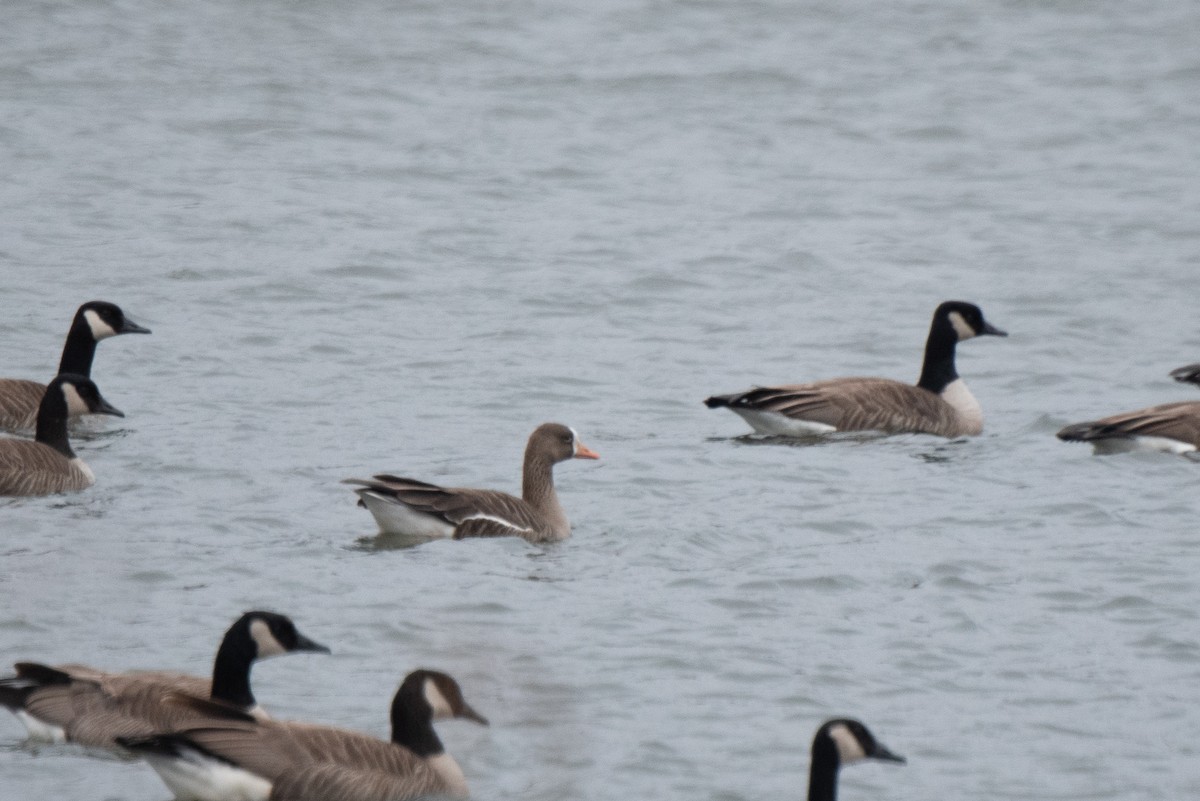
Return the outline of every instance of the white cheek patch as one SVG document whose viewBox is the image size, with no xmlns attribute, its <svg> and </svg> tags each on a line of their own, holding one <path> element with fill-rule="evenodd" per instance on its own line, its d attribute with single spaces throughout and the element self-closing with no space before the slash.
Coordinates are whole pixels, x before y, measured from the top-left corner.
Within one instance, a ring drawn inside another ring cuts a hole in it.
<svg viewBox="0 0 1200 801">
<path fill-rule="evenodd" d="M 862 745 L 849 728 L 842 724 L 837 724 L 830 729 L 829 734 L 834 741 L 837 747 L 841 763 L 848 764 L 862 760 L 866 758 L 866 753 Z"/>
<path fill-rule="evenodd" d="M 436 684 L 432 679 L 426 679 L 424 690 L 425 698 L 430 705 L 433 711 L 433 720 L 442 719 L 454 717 L 454 710 Z"/>
<path fill-rule="evenodd" d="M 61 388 L 67 407 L 69 416 L 76 416 L 89 413 L 90 409 L 88 405 L 80 395 L 74 384 L 64 383 Z"/>
<path fill-rule="evenodd" d="M 960 341 L 966 340 L 975 337 L 977 333 L 965 320 L 960 313 L 956 311 L 949 312 L 948 318 Z"/>
<path fill-rule="evenodd" d="M 269 627 L 264 621 L 255 619 L 251 624 L 249 628 L 251 636 L 257 646 L 257 658 L 261 659 L 286 653 L 286 649 L 279 642 L 271 632 Z"/>
<path fill-rule="evenodd" d="M 100 340 L 110 337 L 115 336 L 117 332 L 106 322 L 105 322 L 95 310 L 91 309 L 84 312 L 84 317 L 87 322 L 92 333 L 93 339 Z"/>
</svg>

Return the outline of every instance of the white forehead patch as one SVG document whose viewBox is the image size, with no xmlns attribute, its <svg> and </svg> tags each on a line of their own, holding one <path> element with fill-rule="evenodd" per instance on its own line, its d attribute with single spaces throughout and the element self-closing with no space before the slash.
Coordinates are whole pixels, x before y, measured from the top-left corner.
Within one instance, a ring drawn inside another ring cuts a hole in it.
<svg viewBox="0 0 1200 801">
<path fill-rule="evenodd" d="M 87 414 L 90 410 L 88 405 L 80 395 L 75 385 L 70 383 L 65 383 L 60 386 L 67 405 L 68 414 L 72 416 Z"/>
<path fill-rule="evenodd" d="M 271 632 L 269 626 L 260 619 L 256 619 L 251 624 L 249 628 L 250 633 L 257 646 L 257 658 L 261 659 L 286 653 L 286 649 Z"/>
<path fill-rule="evenodd" d="M 843 724 L 838 723 L 829 730 L 829 735 L 834 741 L 837 747 L 841 763 L 848 764 L 862 760 L 866 758 L 866 753 L 862 745 L 849 728 Z"/>
<path fill-rule="evenodd" d="M 89 309 L 85 311 L 84 316 L 95 340 L 99 340 L 110 337 L 115 336 L 117 332 L 106 322 L 99 315 L 94 309 Z"/>
<path fill-rule="evenodd" d="M 975 337 L 977 333 L 966 321 L 958 311 L 953 311 L 949 313 L 948 318 L 960 341 L 969 339 Z"/>
<path fill-rule="evenodd" d="M 433 679 L 427 678 L 425 682 L 424 691 L 425 697 L 432 709 L 434 720 L 450 718 L 454 717 L 454 711 L 450 704 L 442 693 Z"/>
</svg>

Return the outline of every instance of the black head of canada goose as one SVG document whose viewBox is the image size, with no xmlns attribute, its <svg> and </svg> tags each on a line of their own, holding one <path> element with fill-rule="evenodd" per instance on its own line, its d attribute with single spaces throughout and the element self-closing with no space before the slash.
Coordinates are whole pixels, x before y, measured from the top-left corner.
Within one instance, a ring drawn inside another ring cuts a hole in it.
<svg viewBox="0 0 1200 801">
<path fill-rule="evenodd" d="M 518 536 L 532 542 L 558 541 L 568 537 L 571 529 L 554 487 L 553 466 L 569 459 L 598 459 L 599 455 L 585 446 L 572 428 L 556 423 L 543 423 L 530 435 L 525 452 L 521 499 L 499 491 L 463 488 L 447 488 L 389 474 L 379 474 L 368 480 L 348 479 L 343 482 L 358 486 L 359 503 L 372 513 L 383 533 L 416 538 Z"/>
<path fill-rule="evenodd" d="M 91 380 L 82 376 L 68 373 L 57 375 L 45 389 L 38 411 L 35 441 L 10 438 L 0 439 L 0 496 L 35 496 L 83 490 L 95 483 L 95 477 L 88 465 L 72 451 L 67 434 L 68 417 L 73 413 L 105 414 L 123 417 L 123 413 L 108 403 Z"/>
<path fill-rule="evenodd" d="M 905 758 L 893 753 L 877 740 L 867 727 L 857 720 L 841 718 L 828 720 L 820 726 L 813 739 L 808 796 L 809 801 L 836 801 L 838 773 L 842 766 L 866 759 L 905 763 Z"/>
<path fill-rule="evenodd" d="M 434 720 L 457 717 L 487 725 L 487 720 L 467 704 L 457 682 L 447 674 L 430 670 L 417 670 L 407 676 L 394 697 L 391 710 L 392 738 L 389 743 L 357 732 L 312 724 L 256 720 L 224 708 L 189 699 L 184 702 L 195 710 L 209 713 L 206 720 L 168 734 L 121 740 L 122 744 L 146 758 L 178 798 L 196 801 L 226 801 L 231 798 L 254 801 L 400 801 L 430 795 L 465 797 L 469 792 L 461 768 L 445 750 L 432 725 Z"/>
<path fill-rule="evenodd" d="M 927 433 L 947 437 L 981 434 L 983 419 L 981 408 L 955 369 L 956 344 L 979 335 L 1008 336 L 1005 332 L 988 323 L 977 305 L 960 301 L 945 301 L 935 310 L 926 344 L 922 371 L 916 386 L 884 378 L 862 377 L 837 378 L 802 384 L 755 388 L 741 393 L 708 397 L 705 402 L 709 408 L 726 407 L 740 415 L 760 434 L 805 437 L 837 431 L 879 431 L 887 433 Z"/>
<path fill-rule="evenodd" d="M 277 655 L 299 652 L 329 653 L 329 649 L 302 635 L 288 617 L 271 612 L 253 611 L 243 614 L 226 632 L 215 657 L 211 680 L 176 672 L 143 670 L 115 673 L 76 664 L 50 666 L 28 662 L 16 663 L 16 676 L 0 680 L 0 704 L 8 708 L 25 724 L 32 739 L 55 742 L 72 742 L 91 747 L 115 749 L 117 736 L 135 736 L 173 730 L 195 716 L 185 706 L 163 704 L 163 694 L 170 692 L 206 698 L 253 716 L 266 716 L 258 707 L 250 687 L 250 674 L 254 661 Z"/>
<path fill-rule="evenodd" d="M 1200 401 L 1184 401 L 1163 404 L 1110 416 L 1096 420 L 1068 425 L 1056 434 L 1059 439 L 1071 442 L 1087 442 L 1092 444 L 1094 453 L 1107 454 L 1137 451 L 1153 451 L 1181 454 L 1195 453 L 1200 447 Z M 1200 364 L 1193 364 L 1171 371 L 1170 376 L 1179 382 L 1200 384 Z"/>
<path fill-rule="evenodd" d="M 65 342 L 57 372 L 75 374 L 90 378 L 96 345 L 100 340 L 122 334 L 139 333 L 150 334 L 150 330 L 135 323 L 127 317 L 119 306 L 105 301 L 91 301 L 80 306 L 74 317 Z M 0 428 L 10 431 L 29 431 L 35 427 L 40 402 L 47 386 L 39 382 L 21 379 L 0 379 Z M 82 412 L 73 412 L 73 417 Z"/>
</svg>

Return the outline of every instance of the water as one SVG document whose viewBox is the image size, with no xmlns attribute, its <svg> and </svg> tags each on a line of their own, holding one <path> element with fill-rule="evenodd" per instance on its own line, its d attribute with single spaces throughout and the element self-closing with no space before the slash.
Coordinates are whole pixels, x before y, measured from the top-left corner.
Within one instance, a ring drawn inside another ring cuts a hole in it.
<svg viewBox="0 0 1200 801">
<path fill-rule="evenodd" d="M 1194 294 L 1200 238 L 1200 51 L 1193 3 L 958 3 L 612 2 L 608 3 L 10 2 L 0 34 L 0 262 L 4 375 L 49 378 L 73 308 L 92 297 L 114 300 L 155 334 L 103 342 L 93 375 L 127 418 L 95 425 L 78 445 L 99 481 L 82 495 L 0 502 L 0 656 L 207 671 L 219 634 L 243 609 L 276 608 L 336 653 L 268 661 L 254 671 L 257 695 L 277 716 L 321 720 L 385 736 L 387 703 L 403 674 L 420 665 L 451 671 L 491 728 L 451 721 L 439 728 L 480 799 L 797 798 L 804 792 L 810 735 L 826 716 L 857 715 L 910 764 L 857 766 L 842 773 L 844 799 L 1184 799 L 1200 793 L 1200 650 L 1193 462 L 1142 456 L 1096 458 L 1051 436 L 1064 423 L 1194 395 L 1165 374 L 1200 357 Z M 986 411 L 986 434 L 966 442 L 909 436 L 798 446 L 744 440 L 741 420 L 700 405 L 705 396 L 765 383 L 859 374 L 915 379 L 930 312 L 944 298 L 973 299 L 1011 338 L 966 342 L 958 364 Z M 390 548 L 340 479 L 387 470 L 444 483 L 517 490 L 524 438 L 545 419 L 572 424 L 603 461 L 560 465 L 556 478 L 576 532 L 559 547 L 500 540 Z M 163 801 L 169 793 L 145 766 L 24 744 L 20 725 L 0 717 L 0 797 Z"/>
</svg>

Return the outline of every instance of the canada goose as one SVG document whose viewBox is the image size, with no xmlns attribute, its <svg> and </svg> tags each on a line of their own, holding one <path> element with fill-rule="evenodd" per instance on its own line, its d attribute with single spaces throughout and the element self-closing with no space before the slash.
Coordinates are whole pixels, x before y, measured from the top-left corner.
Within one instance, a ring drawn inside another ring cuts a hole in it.
<svg viewBox="0 0 1200 801">
<path fill-rule="evenodd" d="M 90 379 L 74 374 L 61 374 L 53 379 L 45 391 L 38 410 L 36 437 L 34 441 L 6 438 L 0 440 L 0 496 L 32 496 L 82 490 L 93 485 L 96 479 L 87 464 L 72 451 L 67 434 L 68 415 L 86 412 L 124 417 L 123 413 L 108 403 Z"/>
<path fill-rule="evenodd" d="M 91 301 L 79 307 L 73 319 L 61 356 L 58 373 L 70 373 L 90 377 L 97 341 L 120 334 L 139 333 L 150 334 L 150 330 L 139 325 L 128 319 L 117 305 L 102 301 Z M 0 379 L 0 428 L 11 431 L 28 431 L 35 427 L 40 403 L 47 387 L 39 382 L 20 379 Z M 72 412 L 72 417 L 86 412 Z"/>
<path fill-rule="evenodd" d="M 212 699 L 255 716 L 266 716 L 258 707 L 250 688 L 250 671 L 255 660 L 292 652 L 329 653 L 329 649 L 303 636 L 287 616 L 255 610 L 242 615 L 226 632 L 216 655 L 211 680 L 169 671 L 134 671 L 114 673 L 76 664 L 51 667 L 35 663 L 16 663 L 16 676 L 0 680 L 0 704 L 8 708 L 24 723 L 32 739 L 55 742 L 72 742 L 91 747 L 115 749 L 115 737 L 142 735 L 171 730 L 196 716 L 184 707 L 163 704 L 164 693 L 172 692 Z"/>
<path fill-rule="evenodd" d="M 1092 443 L 1095 454 L 1109 454 L 1136 451 L 1156 451 L 1177 454 L 1191 453 L 1200 449 L 1200 401 L 1185 401 L 1158 405 L 1134 411 L 1121 413 L 1097 420 L 1068 425 L 1055 435 L 1063 441 Z M 1200 364 L 1193 364 L 1173 370 L 1170 375 L 1178 381 L 1188 383 L 1200 383 Z"/>
<path fill-rule="evenodd" d="M 193 708 L 211 713 L 209 719 L 170 734 L 121 740 L 122 745 L 145 757 L 180 801 L 400 801 L 427 795 L 467 796 L 468 790 L 462 769 L 445 750 L 431 723 L 449 717 L 466 718 L 487 726 L 487 720 L 468 706 L 456 681 L 445 673 L 420 669 L 407 676 L 396 693 L 391 709 L 392 737 L 390 743 L 349 730 L 311 724 L 256 720 L 221 707 L 185 700 Z"/>
<path fill-rule="evenodd" d="M 454 537 L 519 536 L 531 542 L 561 541 L 570 535 L 570 524 L 560 504 L 554 487 L 552 471 L 556 463 L 570 459 L 598 459 L 600 455 L 585 447 L 572 428 L 554 423 L 543 423 L 531 434 L 524 454 L 522 497 L 518 498 L 499 491 L 445 487 L 381 473 L 370 480 L 346 479 L 343 483 L 358 485 L 359 505 L 365 506 L 374 516 L 382 532 L 419 538 Z"/>
<path fill-rule="evenodd" d="M 841 766 L 866 759 L 874 759 L 905 764 L 905 758 L 895 754 L 879 743 L 865 725 L 854 719 L 830 719 L 820 726 L 813 739 L 808 796 L 808 801 L 836 801 L 838 772 Z"/>
<path fill-rule="evenodd" d="M 754 388 L 746 392 L 708 397 L 704 403 L 710 408 L 727 407 L 744 418 L 760 434 L 805 437 L 837 431 L 880 431 L 888 433 L 927 433 L 947 437 L 980 434 L 983 420 L 981 408 L 955 369 L 956 343 L 980 335 L 1008 336 L 1005 332 L 987 322 L 978 306 L 957 300 L 940 303 L 934 313 L 926 345 L 922 373 L 916 386 L 884 378 L 858 377 L 837 378 L 804 384 Z"/>
</svg>

